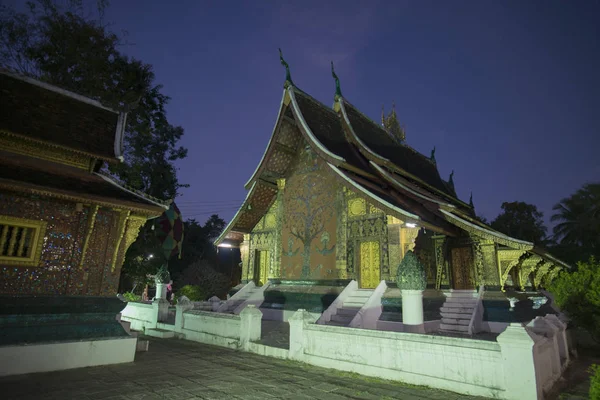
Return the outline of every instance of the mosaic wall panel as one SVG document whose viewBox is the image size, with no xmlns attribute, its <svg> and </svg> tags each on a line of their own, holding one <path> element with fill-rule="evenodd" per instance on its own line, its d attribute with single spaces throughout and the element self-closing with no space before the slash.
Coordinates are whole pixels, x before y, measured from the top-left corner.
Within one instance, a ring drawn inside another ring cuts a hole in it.
<svg viewBox="0 0 600 400">
<path fill-rule="evenodd" d="M 389 224 L 389 217 L 388 219 L 388 240 L 390 271 L 390 278 L 393 282 L 397 274 L 397 269 L 403 258 L 402 253 L 400 236 L 401 228 L 400 224 Z"/>
<path fill-rule="evenodd" d="M 88 246 L 88 255 L 93 255 L 86 259 L 82 268 L 80 268 L 83 245 L 86 236 L 87 220 L 90 214 L 88 207 L 77 213 L 74 203 L 66 202 L 34 196 L 25 196 L 9 193 L 0 193 L 0 214 L 16 217 L 26 216 L 30 219 L 39 219 L 47 222 L 47 227 L 43 242 L 42 254 L 38 267 L 23 267 L 0 265 L 0 293 L 30 295 L 102 295 L 111 296 L 115 294 L 118 286 L 119 269 L 111 276 L 110 270 L 113 253 L 106 254 L 113 248 L 106 243 L 111 237 L 112 222 L 107 224 L 100 222 L 97 233 L 98 239 L 91 240 Z M 90 279 L 90 276 L 94 276 L 95 289 L 91 291 L 86 281 Z M 97 213 L 110 220 L 111 211 Z M 108 267 L 108 276 L 105 268 Z"/>
<path fill-rule="evenodd" d="M 291 175 L 286 182 L 283 196 L 282 255 L 281 276 L 285 279 L 338 279 L 338 273 L 336 269 L 337 221 L 338 196 L 336 194 L 340 189 L 334 177 L 321 159 L 306 145 L 300 153 L 296 164 Z"/>
<path fill-rule="evenodd" d="M 484 284 L 487 286 L 499 286 L 500 284 L 499 269 L 498 269 L 496 253 L 496 245 L 493 243 L 489 244 L 485 244 L 481 246 L 483 254 L 484 266 Z"/>
<path fill-rule="evenodd" d="M 417 257 L 425 268 L 427 279 L 427 285 L 434 286 L 436 282 L 436 271 L 437 273 L 434 245 L 432 232 L 426 232 L 424 229 L 420 229 L 415 240 L 415 244 L 414 251 Z"/>
<path fill-rule="evenodd" d="M 287 147 L 292 149 L 297 150 L 299 146 L 303 143 L 302 135 L 296 127 L 287 121 L 283 121 L 280 128 L 279 132 L 277 136 L 277 142 Z"/>
</svg>

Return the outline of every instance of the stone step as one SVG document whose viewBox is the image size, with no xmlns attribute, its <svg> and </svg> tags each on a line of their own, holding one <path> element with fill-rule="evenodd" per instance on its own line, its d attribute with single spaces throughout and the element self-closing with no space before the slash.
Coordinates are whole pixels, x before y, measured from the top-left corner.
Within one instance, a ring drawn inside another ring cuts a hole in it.
<svg viewBox="0 0 600 400">
<path fill-rule="evenodd" d="M 354 315 L 345 315 L 343 314 L 341 315 L 336 314 L 331 316 L 331 321 L 333 321 L 347 324 L 351 322 L 354 317 Z"/>
<path fill-rule="evenodd" d="M 333 321 L 334 320 L 327 322 L 327 325 L 340 326 L 346 327 L 348 324 L 348 323 Z"/>
<path fill-rule="evenodd" d="M 448 293 L 448 297 L 477 297 L 477 291 L 455 291 L 457 290 Z"/>
<path fill-rule="evenodd" d="M 441 314 L 442 313 L 447 313 L 468 314 L 472 314 L 474 311 L 475 307 L 452 307 L 453 303 L 451 306 L 447 306 L 445 303 L 440 309 Z"/>
<path fill-rule="evenodd" d="M 341 307 L 343 308 L 338 308 L 336 312 L 338 316 L 339 315 L 349 315 L 353 316 L 357 314 L 360 309 L 361 308 L 349 307 Z"/>
<path fill-rule="evenodd" d="M 444 331 L 455 332 L 467 333 L 468 331 L 468 326 L 460 325 L 454 325 L 441 323 L 440 326 L 440 330 Z"/>
<path fill-rule="evenodd" d="M 441 312 L 440 314 L 442 318 L 459 319 L 470 319 L 472 315 L 471 313 L 457 313 Z"/>
<path fill-rule="evenodd" d="M 356 308 L 361 309 L 364 304 L 364 302 L 352 301 L 348 301 L 351 299 L 344 301 L 343 306 L 343 308 Z"/>
<path fill-rule="evenodd" d="M 446 318 L 442 318 L 441 321 L 441 323 L 451 325 L 464 325 L 468 326 L 470 322 L 470 319 L 462 319 Z"/>
<path fill-rule="evenodd" d="M 148 329 L 144 331 L 147 336 L 148 336 L 160 338 L 173 338 L 174 336 L 174 332 L 172 331 L 160 329 Z"/>
<path fill-rule="evenodd" d="M 352 293 L 349 297 L 362 298 L 367 299 L 372 295 L 374 291 L 372 290 L 357 290 Z"/>
<path fill-rule="evenodd" d="M 147 340 L 142 340 L 138 339 L 136 345 L 136 352 L 144 352 L 148 351 L 149 345 L 149 341 Z"/>
<path fill-rule="evenodd" d="M 471 304 L 475 305 L 477 303 L 477 299 L 473 298 L 462 297 L 458 297 L 454 298 L 450 297 L 451 298 L 446 298 L 445 304 L 446 303 L 456 303 Z"/>
</svg>

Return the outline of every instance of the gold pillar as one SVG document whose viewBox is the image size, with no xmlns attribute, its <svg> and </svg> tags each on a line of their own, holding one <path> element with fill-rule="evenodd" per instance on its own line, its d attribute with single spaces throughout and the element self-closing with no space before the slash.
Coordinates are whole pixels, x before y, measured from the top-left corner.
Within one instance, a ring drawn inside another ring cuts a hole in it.
<svg viewBox="0 0 600 400">
<path fill-rule="evenodd" d="M 111 262 L 111 272 L 114 272 L 116 265 L 119 253 L 121 243 L 125 234 L 125 230 L 130 213 L 130 211 L 120 210 L 119 214 L 118 233 L 116 238 L 116 242 Z"/>
<path fill-rule="evenodd" d="M 83 245 L 81 259 L 79 268 L 82 269 L 84 264 L 85 259 L 87 250 L 89 245 L 89 241 L 91 237 L 95 223 L 96 218 L 99 206 L 97 205 L 91 205 L 88 214 L 88 220 L 86 234 Z M 88 276 L 86 275 L 84 279 Z"/>
</svg>

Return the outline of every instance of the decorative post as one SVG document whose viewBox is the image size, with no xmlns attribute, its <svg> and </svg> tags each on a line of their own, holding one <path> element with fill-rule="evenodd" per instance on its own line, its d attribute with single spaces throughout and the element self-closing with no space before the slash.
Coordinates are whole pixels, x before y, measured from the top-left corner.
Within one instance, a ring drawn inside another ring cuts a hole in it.
<svg viewBox="0 0 600 400">
<path fill-rule="evenodd" d="M 305 309 L 298 309 L 288 320 L 290 327 L 290 332 L 289 355 L 290 359 L 301 361 L 304 359 L 304 329 L 313 318 Z"/>
<path fill-rule="evenodd" d="M 184 320 L 183 313 L 188 310 L 193 309 L 194 305 L 186 296 L 181 296 L 178 300 L 176 306 L 175 329 L 176 332 L 181 333 L 183 330 L 184 324 Z"/>
<path fill-rule="evenodd" d="M 530 333 L 519 323 L 511 323 L 497 338 L 501 351 L 504 374 L 504 390 L 505 398 L 518 400 L 523 399 L 538 399 L 534 356 L 535 334 Z"/>
<path fill-rule="evenodd" d="M 425 269 L 411 250 L 409 250 L 404 257 L 397 270 L 397 285 L 402 294 L 402 318 L 405 332 L 424 333 L 423 300 L 422 302 L 423 291 L 426 287 L 427 282 Z"/>
<path fill-rule="evenodd" d="M 263 314 L 255 305 L 249 304 L 239 313 L 241 321 L 240 328 L 240 341 L 244 349 L 248 350 L 250 342 L 261 340 L 261 323 Z"/>
</svg>

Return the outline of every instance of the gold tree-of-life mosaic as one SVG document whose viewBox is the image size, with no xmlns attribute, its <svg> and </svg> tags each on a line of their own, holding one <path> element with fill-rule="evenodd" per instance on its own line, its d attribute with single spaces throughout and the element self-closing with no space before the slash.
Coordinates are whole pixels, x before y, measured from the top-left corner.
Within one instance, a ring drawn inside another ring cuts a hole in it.
<svg viewBox="0 0 600 400">
<path fill-rule="evenodd" d="M 325 246 L 321 251 L 322 256 L 325 248 L 334 249 L 330 246 L 335 245 L 335 216 L 336 204 L 335 188 L 332 184 L 331 176 L 323 172 L 323 165 L 317 155 L 309 148 L 305 147 L 301 153 L 294 174 L 287 180 L 284 195 L 284 227 L 287 233 L 287 237 L 293 239 L 293 243 L 301 246 L 301 265 L 300 278 L 309 278 L 322 273 L 313 269 L 331 269 L 335 264 L 335 255 L 332 249 L 331 255 L 332 265 L 325 265 L 318 263 L 313 267 L 311 263 L 311 256 L 317 252 L 318 247 L 313 248 L 313 244 Z M 331 231 L 322 236 L 329 226 Z M 314 243 L 315 239 L 321 239 L 320 243 Z"/>
</svg>

